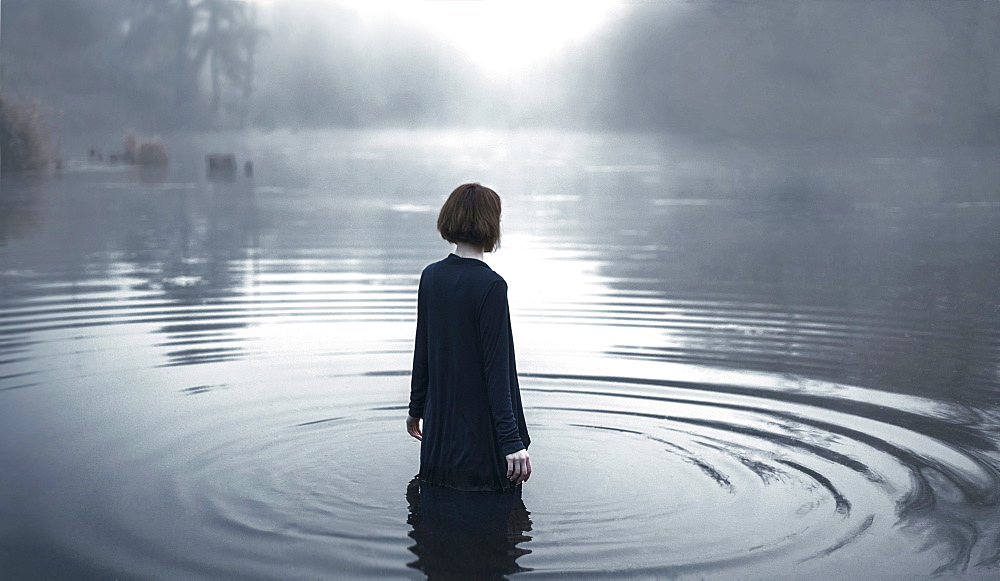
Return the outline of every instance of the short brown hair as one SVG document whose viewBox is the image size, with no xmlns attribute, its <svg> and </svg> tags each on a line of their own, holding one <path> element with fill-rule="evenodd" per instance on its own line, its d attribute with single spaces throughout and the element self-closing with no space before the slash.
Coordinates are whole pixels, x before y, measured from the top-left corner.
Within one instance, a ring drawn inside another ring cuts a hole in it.
<svg viewBox="0 0 1000 581">
<path fill-rule="evenodd" d="M 476 183 L 468 183 L 460 186 L 453 191 L 443 205 L 438 216 L 437 227 L 443 239 L 453 243 L 464 242 L 480 248 L 485 252 L 492 252 L 499 246 L 500 231 L 501 202 L 497 193 L 491 189 Z"/>
</svg>

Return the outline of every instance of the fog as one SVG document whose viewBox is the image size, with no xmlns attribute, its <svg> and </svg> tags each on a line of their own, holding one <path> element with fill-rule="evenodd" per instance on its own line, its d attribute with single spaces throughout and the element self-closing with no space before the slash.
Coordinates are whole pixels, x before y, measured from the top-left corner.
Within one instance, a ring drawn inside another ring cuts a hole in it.
<svg viewBox="0 0 1000 581">
<path fill-rule="evenodd" d="M 749 136 L 768 139 L 894 141 L 995 141 L 1000 134 L 1000 4 L 993 2 L 874 1 L 764 2 L 716 2 L 685 5 L 679 18 L 672 6 L 642 5 L 611 41 L 594 47 L 595 58 L 587 59 L 588 77 L 603 80 L 592 109 L 593 115 L 615 126 L 656 127 L 711 136 Z"/>
<path fill-rule="evenodd" d="M 524 3 L 346 3 L 323 0 L 244 2 L 234 0 L 4 0 L 2 18 L 2 89 L 6 95 L 38 101 L 58 131 L 206 128 L 481 126 L 653 130 L 717 139 L 895 142 L 995 143 L 1000 135 L 1000 6 L 995 2 L 761 1 L 546 4 L 540 8 Z"/>
<path fill-rule="evenodd" d="M 564 578 L 914 578 L 993 574 L 1000 561 L 1000 268 L 1000 1 L 923 0 L 460 1 L 208 0 L 1 0 L 0 30 L 0 579 L 414 578 L 418 571 L 500 579 L 523 570 Z M 536 472 L 514 508 L 433 501 L 414 482 L 420 446 L 404 432 L 421 269 L 449 252 L 434 224 L 447 193 L 470 180 L 487 184 L 503 197 L 503 246 L 483 261 L 504 279 Z"/>
</svg>

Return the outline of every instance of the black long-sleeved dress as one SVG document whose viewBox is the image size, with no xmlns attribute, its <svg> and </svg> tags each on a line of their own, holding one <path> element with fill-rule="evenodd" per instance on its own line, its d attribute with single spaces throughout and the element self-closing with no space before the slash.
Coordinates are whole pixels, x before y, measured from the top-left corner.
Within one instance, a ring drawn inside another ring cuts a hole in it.
<svg viewBox="0 0 1000 581">
<path fill-rule="evenodd" d="M 527 448 L 530 442 L 524 417 L 516 371 L 513 341 L 508 308 L 506 281 L 483 261 L 451 255 L 427 266 L 422 273 L 418 293 L 418 311 L 409 410 L 410 416 L 423 418 L 419 477 L 422 481 L 463 490 L 498 491 L 514 488 L 506 476 L 506 455 Z"/>
</svg>

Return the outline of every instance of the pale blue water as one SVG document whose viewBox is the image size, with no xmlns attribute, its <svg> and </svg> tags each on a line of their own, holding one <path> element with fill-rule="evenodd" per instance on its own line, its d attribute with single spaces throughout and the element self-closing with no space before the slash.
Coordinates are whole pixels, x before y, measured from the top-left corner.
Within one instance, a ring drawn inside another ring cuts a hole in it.
<svg viewBox="0 0 1000 581">
<path fill-rule="evenodd" d="M 0 217 L 0 573 L 16 578 L 418 578 L 471 564 L 482 573 L 520 577 L 867 578 L 932 575 L 990 577 L 1000 561 L 1000 458 L 997 453 L 1000 368 L 999 189 L 997 150 L 906 150 L 701 146 L 649 135 L 430 131 L 166 135 L 172 165 L 161 173 L 89 163 L 82 139 L 61 177 L 4 176 Z M 503 247 L 486 260 L 509 281 L 516 347 L 536 470 L 513 517 L 478 545 L 444 533 L 457 521 L 431 521 L 407 487 L 416 471 L 418 446 L 403 431 L 419 269 L 450 251 L 434 230 L 437 208 L 454 186 L 471 179 L 495 187 L 505 199 Z M 255 163 L 255 177 L 213 182 L 205 177 L 203 154 L 229 151 Z"/>
</svg>

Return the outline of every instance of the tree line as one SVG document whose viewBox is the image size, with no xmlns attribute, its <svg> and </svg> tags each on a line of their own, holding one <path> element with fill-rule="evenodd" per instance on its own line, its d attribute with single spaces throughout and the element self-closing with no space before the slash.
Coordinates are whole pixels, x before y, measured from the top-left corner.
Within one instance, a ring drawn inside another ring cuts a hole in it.
<svg viewBox="0 0 1000 581">
<path fill-rule="evenodd" d="M 580 106 L 608 126 L 657 129 L 711 138 L 747 138 L 771 140 L 937 143 L 1000 143 L 1000 3 L 987 0 L 940 2 L 933 0 L 886 1 L 806 0 L 791 2 L 780 0 L 731 1 L 682 4 L 642 3 L 604 42 L 591 46 L 578 69 L 579 79 L 604 78 L 606 91 L 596 91 Z"/>
<path fill-rule="evenodd" d="M 399 19 L 367 20 L 347 7 L 323 0 L 303 0 L 265 5 L 239 0 L 4 0 L 2 22 L 2 87 L 8 95 L 40 99 L 53 123 L 63 130 L 258 127 L 473 125 L 517 126 L 543 123 L 575 129 L 652 130 L 717 139 L 804 141 L 1000 143 L 1000 3 L 987 0 L 960 1 L 736 0 L 637 3 L 614 27 L 513 87 L 489 78 L 450 44 Z M 455 30 L 456 37 L 477 43 L 476 30 Z"/>
<path fill-rule="evenodd" d="M 69 131 L 139 125 L 162 127 L 202 127 L 210 125 L 238 125 L 244 121 L 253 92 L 255 60 L 265 32 L 257 23 L 257 5 L 235 0 L 6 0 L 3 5 L 2 42 L 3 91 L 17 97 L 37 99 L 49 106 L 52 122 Z"/>
</svg>

